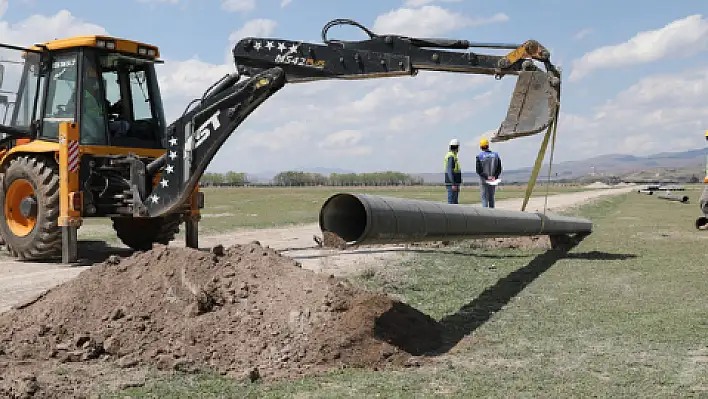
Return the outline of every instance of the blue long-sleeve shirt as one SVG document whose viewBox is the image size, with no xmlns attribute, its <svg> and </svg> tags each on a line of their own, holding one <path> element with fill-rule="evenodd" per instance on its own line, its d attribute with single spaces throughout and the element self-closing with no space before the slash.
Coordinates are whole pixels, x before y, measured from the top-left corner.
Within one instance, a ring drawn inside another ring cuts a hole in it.
<svg viewBox="0 0 708 399">
<path fill-rule="evenodd" d="M 448 160 L 446 169 L 446 173 L 447 177 L 449 180 L 449 182 L 453 182 L 455 181 L 453 172 L 455 164 L 455 161 L 453 157 L 449 157 Z"/>
</svg>

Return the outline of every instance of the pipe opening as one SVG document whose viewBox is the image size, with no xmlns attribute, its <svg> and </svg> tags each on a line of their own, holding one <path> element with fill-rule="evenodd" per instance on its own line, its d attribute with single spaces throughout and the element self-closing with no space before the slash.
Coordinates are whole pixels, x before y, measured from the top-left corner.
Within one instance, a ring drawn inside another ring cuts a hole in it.
<svg viewBox="0 0 708 399">
<path fill-rule="evenodd" d="M 708 218 L 704 217 L 700 217 L 696 220 L 695 225 L 697 229 L 705 229 L 708 224 Z"/>
<path fill-rule="evenodd" d="M 320 227 L 322 231 L 328 231 L 335 234 L 347 242 L 356 241 L 364 234 L 367 223 L 367 214 L 366 209 L 361 201 L 356 196 L 348 194 L 337 194 L 329 199 L 322 208 L 320 216 Z"/>
</svg>

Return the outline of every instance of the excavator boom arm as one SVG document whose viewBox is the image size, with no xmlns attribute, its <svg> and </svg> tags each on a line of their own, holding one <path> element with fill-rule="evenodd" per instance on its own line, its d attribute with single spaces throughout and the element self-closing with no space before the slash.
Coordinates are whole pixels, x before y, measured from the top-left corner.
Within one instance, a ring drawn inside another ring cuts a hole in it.
<svg viewBox="0 0 708 399">
<path fill-rule="evenodd" d="M 324 45 L 273 38 L 244 38 L 233 47 L 233 54 L 237 72 L 228 76 L 206 92 L 193 110 L 188 110 L 167 128 L 166 154 L 146 166 L 135 161 L 135 167 L 144 169 L 133 173 L 134 211 L 136 216 L 160 216 L 177 211 L 189 198 L 206 168 L 222 145 L 253 110 L 287 84 L 328 79 L 365 79 L 398 76 L 415 76 L 419 70 L 428 70 L 491 75 L 498 79 L 506 75 L 517 75 L 518 79 L 506 118 L 491 141 L 502 141 L 538 133 L 548 127 L 557 116 L 560 90 L 560 73 L 550 61 L 549 52 L 537 42 L 532 40 L 520 45 L 472 43 L 464 40 L 413 38 L 397 35 L 377 35 L 351 20 L 334 20 L 326 25 L 322 33 Z M 369 33 L 370 39 L 361 41 L 327 40 L 326 31 L 337 24 L 354 24 Z M 492 55 L 452 51 L 480 47 L 512 50 L 505 55 Z M 158 171 L 160 175 L 157 185 L 146 192 L 138 188 L 148 186 L 142 178 L 151 179 Z M 544 63 L 545 71 L 538 68 L 534 61 Z"/>
<path fill-rule="evenodd" d="M 303 42 L 276 38 L 248 37 L 239 41 L 233 49 L 233 56 L 239 73 L 249 76 L 268 68 L 279 67 L 285 71 L 287 83 L 294 83 L 328 79 L 365 79 L 400 76 L 414 76 L 421 70 L 490 75 L 498 79 L 508 75 L 518 76 L 505 119 L 491 139 L 493 143 L 536 134 L 548 128 L 555 119 L 560 102 L 561 73 L 550 60 L 550 52 L 536 40 L 529 40 L 521 44 L 476 43 L 464 40 L 429 38 L 415 38 L 399 35 L 378 35 L 352 20 L 333 20 L 325 26 L 322 33 L 323 44 Z M 368 40 L 353 41 L 331 40 L 326 37 L 328 29 L 339 24 L 355 25 L 370 35 Z M 476 47 L 512 50 L 503 55 L 492 55 L 469 51 Z"/>
<path fill-rule="evenodd" d="M 420 70 L 426 70 L 493 75 L 499 77 L 510 74 L 518 75 L 523 71 L 532 71 L 537 69 L 533 63 L 518 61 L 533 60 L 543 62 L 549 71 L 549 77 L 561 78 L 558 72 L 550 62 L 550 53 L 539 43 L 533 40 L 520 44 L 473 43 L 466 40 L 415 38 L 398 35 L 377 35 L 355 22 L 348 20 L 335 20 L 327 24 L 322 32 L 323 44 L 310 43 L 276 38 L 248 37 L 240 40 L 233 48 L 234 60 L 240 73 L 248 75 L 263 69 L 278 66 L 285 70 L 288 83 L 320 79 L 357 79 L 407 75 L 414 76 Z M 369 40 L 355 41 L 329 40 L 326 35 L 329 28 L 339 24 L 353 24 L 366 31 L 371 36 Z M 452 50 L 469 49 L 473 47 L 481 47 L 513 50 L 505 55 L 491 55 L 472 52 L 457 52 Z"/>
</svg>

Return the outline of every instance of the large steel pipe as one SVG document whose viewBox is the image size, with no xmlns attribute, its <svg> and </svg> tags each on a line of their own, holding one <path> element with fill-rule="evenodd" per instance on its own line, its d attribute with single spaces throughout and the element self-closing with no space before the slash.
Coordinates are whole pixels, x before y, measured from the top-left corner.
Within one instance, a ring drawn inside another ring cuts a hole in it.
<svg viewBox="0 0 708 399">
<path fill-rule="evenodd" d="M 454 239 L 543 235 L 588 234 L 592 232 L 592 222 L 586 219 L 565 216 L 486 208 L 419 200 L 361 194 L 340 193 L 332 196 L 326 200 L 321 209 L 319 217 L 319 224 L 322 231 L 333 233 L 352 245 L 384 244 L 429 241 L 442 241 Z"/>
<path fill-rule="evenodd" d="M 657 197 L 663 199 L 673 201 L 678 201 L 684 203 L 688 202 L 690 198 L 686 195 L 677 195 L 664 192 L 666 193 L 661 193 L 657 195 Z"/>
</svg>

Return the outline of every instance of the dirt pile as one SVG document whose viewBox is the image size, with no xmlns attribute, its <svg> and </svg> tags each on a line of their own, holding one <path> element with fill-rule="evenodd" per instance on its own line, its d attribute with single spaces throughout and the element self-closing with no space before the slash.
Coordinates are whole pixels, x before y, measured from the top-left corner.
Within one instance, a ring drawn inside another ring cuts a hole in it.
<svg viewBox="0 0 708 399">
<path fill-rule="evenodd" d="M 193 371 L 210 369 L 228 375 L 253 378 L 292 377 L 342 366 L 375 367 L 407 364 L 412 357 L 441 346 L 441 332 L 437 322 L 412 308 L 381 295 L 355 289 L 342 280 L 303 269 L 293 260 L 255 243 L 227 248 L 215 247 L 211 253 L 183 248 L 161 247 L 123 259 L 115 257 L 84 272 L 75 279 L 48 292 L 33 302 L 0 316 L 0 381 L 14 362 L 46 367 L 50 363 L 88 364 L 109 363 L 125 368 L 153 366 L 163 370 Z M 42 388 L 42 383 L 31 376 L 18 381 Z"/>
</svg>

